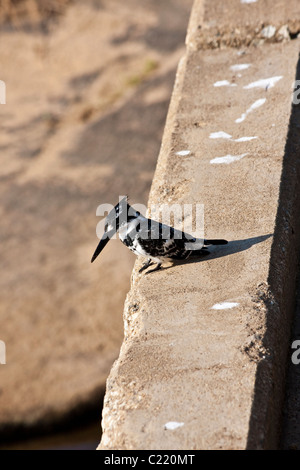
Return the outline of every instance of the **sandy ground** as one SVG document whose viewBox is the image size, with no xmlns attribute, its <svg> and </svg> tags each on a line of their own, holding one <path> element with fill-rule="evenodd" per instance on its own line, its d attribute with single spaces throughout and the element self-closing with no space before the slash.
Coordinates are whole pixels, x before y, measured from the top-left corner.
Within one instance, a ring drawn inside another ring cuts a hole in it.
<svg viewBox="0 0 300 470">
<path fill-rule="evenodd" d="M 122 314 L 124 301 L 129 285 L 134 256 L 117 241 L 112 242 L 93 266 L 89 261 L 97 242 L 95 230 L 99 219 L 95 216 L 97 206 L 104 202 L 115 203 L 120 195 L 129 194 L 134 202 L 146 203 L 155 166 L 178 61 L 184 50 L 184 41 L 192 0 L 160 2 L 153 0 L 101 0 L 73 3 L 56 21 L 32 28 L 20 22 L 3 29 L 0 47 L 1 80 L 5 80 L 7 89 L 6 105 L 1 105 L 0 229 L 2 273 L 0 279 L 0 339 L 7 344 L 6 366 L 0 366 L 0 438 L 18 435 L 33 428 L 40 429 L 67 419 L 74 419 L 86 410 L 100 408 L 106 378 L 113 361 L 117 357 L 123 334 Z"/>
</svg>

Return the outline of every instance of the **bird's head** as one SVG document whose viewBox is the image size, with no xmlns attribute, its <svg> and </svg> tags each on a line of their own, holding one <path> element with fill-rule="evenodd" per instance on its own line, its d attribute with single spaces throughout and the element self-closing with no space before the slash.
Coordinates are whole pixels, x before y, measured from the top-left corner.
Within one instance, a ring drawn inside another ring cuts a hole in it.
<svg viewBox="0 0 300 470">
<path fill-rule="evenodd" d="M 105 220 L 104 233 L 92 257 L 91 261 L 92 263 L 101 252 L 108 242 L 115 234 L 119 229 L 122 226 L 128 222 L 131 218 L 133 218 L 140 214 L 134 210 L 128 203 L 128 198 L 127 196 L 120 200 L 118 204 L 110 211 Z"/>
</svg>

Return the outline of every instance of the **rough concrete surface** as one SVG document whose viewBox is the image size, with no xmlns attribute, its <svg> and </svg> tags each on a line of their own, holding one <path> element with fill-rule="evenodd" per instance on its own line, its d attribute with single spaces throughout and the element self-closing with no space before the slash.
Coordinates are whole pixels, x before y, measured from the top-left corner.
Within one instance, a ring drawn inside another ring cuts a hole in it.
<svg viewBox="0 0 300 470">
<path fill-rule="evenodd" d="M 233 47 L 240 47 L 252 45 L 256 46 L 260 46 L 265 43 L 283 42 L 297 36 L 300 31 L 299 8 L 299 4 L 298 0 L 279 1 L 267 0 L 261 0 L 250 4 L 244 3 L 242 6 L 240 0 L 221 1 L 217 0 L 212 0 L 195 6 L 191 19 L 191 23 L 188 34 L 188 39 L 189 45 L 197 49 L 203 49 L 220 48 L 228 46 Z"/>
<path fill-rule="evenodd" d="M 285 367 L 294 297 L 299 235 L 297 196 L 290 197 L 298 184 L 299 134 L 291 104 L 292 86 L 295 80 L 300 41 L 288 39 L 279 43 L 260 42 L 244 48 L 226 47 L 208 49 L 194 44 L 195 25 L 204 25 L 209 30 L 211 26 L 205 22 L 211 6 L 214 20 L 219 21 L 213 2 L 195 0 L 187 38 L 187 53 L 180 62 L 151 193 L 149 203 L 203 203 L 205 210 L 205 236 L 209 238 L 227 238 L 228 246 L 211 249 L 211 254 L 203 260 L 178 264 L 149 275 L 137 274 L 142 260 L 137 262 L 132 275 L 132 286 L 125 303 L 124 316 L 125 336 L 119 358 L 114 364 L 108 380 L 103 413 L 103 434 L 99 449 L 223 449 L 274 448 L 278 445 Z M 234 1 L 217 3 L 232 8 L 231 22 L 242 28 L 250 17 L 260 25 L 267 20 L 282 20 L 281 1 L 271 2 L 274 7 L 270 17 L 269 1 L 248 5 Z M 213 309 L 214 304 L 233 302 L 233 308 Z M 223 131 L 231 138 L 212 138 L 211 134 Z M 168 422 L 178 422 L 177 429 L 168 429 Z M 290 2 L 300 18 L 298 3 Z M 177 151 L 190 150 L 189 155 L 179 156 Z M 227 86 L 213 86 L 225 80 Z M 251 17 L 251 8 L 257 9 Z M 248 67 L 235 67 L 244 64 Z"/>
<path fill-rule="evenodd" d="M 0 367 L 0 440 L 20 438 L 22 433 L 58 427 L 67 420 L 82 420 L 87 412 L 99 420 L 107 375 L 118 354 L 123 335 L 122 314 L 125 297 L 129 288 L 134 256 L 118 242 L 107 247 L 99 263 L 91 265 L 90 260 L 96 244 L 97 206 L 102 203 L 116 203 L 120 194 L 127 193 L 141 202 L 146 202 L 152 180 L 178 61 L 184 51 L 184 42 L 192 1 L 171 0 L 172 18 L 165 2 L 130 0 L 73 1 L 63 15 L 41 25 L 39 15 L 35 16 L 30 8 L 37 2 L 18 2 L 18 8 L 28 7 L 29 17 L 15 14 L 11 26 L 0 23 L 1 35 L 0 53 L 1 79 L 6 82 L 7 95 L 6 104 L 0 107 L 1 128 L 0 209 L 1 218 L 0 339 L 6 343 L 7 363 Z M 38 2 L 49 5 L 58 2 Z"/>
</svg>

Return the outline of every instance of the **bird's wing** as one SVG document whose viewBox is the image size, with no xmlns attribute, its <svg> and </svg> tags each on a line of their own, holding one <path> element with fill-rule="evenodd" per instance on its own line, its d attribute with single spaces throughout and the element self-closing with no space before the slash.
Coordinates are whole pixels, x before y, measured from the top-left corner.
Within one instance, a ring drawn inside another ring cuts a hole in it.
<svg viewBox="0 0 300 470">
<path fill-rule="evenodd" d="M 199 246 L 199 240 L 189 234 L 186 233 L 169 226 L 153 220 L 140 217 L 140 223 L 138 228 L 137 226 L 137 235 L 139 244 L 147 253 L 151 253 L 155 256 L 159 257 L 159 256 L 179 259 L 184 258 L 194 249 L 200 249 L 204 245 Z M 193 247 L 197 242 L 197 246 Z"/>
<path fill-rule="evenodd" d="M 150 238 L 154 240 L 181 240 L 184 242 L 195 242 L 196 238 L 191 235 L 186 233 L 167 225 L 151 219 L 141 218 L 140 216 L 140 229 L 141 235 L 144 235 L 145 240 Z"/>
</svg>

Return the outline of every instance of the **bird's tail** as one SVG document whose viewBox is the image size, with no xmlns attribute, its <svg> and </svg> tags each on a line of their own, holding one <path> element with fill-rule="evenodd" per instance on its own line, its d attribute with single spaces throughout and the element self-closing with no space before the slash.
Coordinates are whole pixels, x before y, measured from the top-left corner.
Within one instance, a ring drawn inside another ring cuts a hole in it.
<svg viewBox="0 0 300 470">
<path fill-rule="evenodd" d="M 204 241 L 204 245 L 223 245 L 228 243 L 228 241 L 223 239 L 205 239 Z"/>
</svg>

